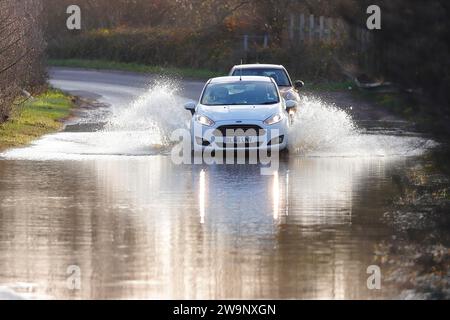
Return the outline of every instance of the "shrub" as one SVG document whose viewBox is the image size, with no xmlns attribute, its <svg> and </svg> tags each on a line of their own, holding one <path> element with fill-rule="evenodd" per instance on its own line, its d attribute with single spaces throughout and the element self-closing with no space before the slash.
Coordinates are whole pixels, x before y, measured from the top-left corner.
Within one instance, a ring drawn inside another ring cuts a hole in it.
<svg viewBox="0 0 450 320">
<path fill-rule="evenodd" d="M 227 72 L 231 66 L 239 63 L 242 58 L 247 63 L 259 62 L 264 63 L 284 64 L 290 69 L 291 73 L 305 79 L 324 80 L 322 79 L 332 80 L 341 79 L 341 75 L 332 58 L 339 53 L 340 47 L 337 43 L 327 42 L 315 42 L 292 48 L 272 47 L 267 48 L 257 47 L 246 53 L 242 51 L 240 37 L 231 30 L 223 28 L 201 33 L 186 29 L 154 28 L 133 29 L 127 28 L 117 28 L 115 29 L 101 29 L 77 35 L 79 36 L 54 40 L 49 43 L 49 57 L 56 59 L 97 59 L 124 62 L 130 62 L 167 67 L 200 68 L 216 71 Z"/>
</svg>

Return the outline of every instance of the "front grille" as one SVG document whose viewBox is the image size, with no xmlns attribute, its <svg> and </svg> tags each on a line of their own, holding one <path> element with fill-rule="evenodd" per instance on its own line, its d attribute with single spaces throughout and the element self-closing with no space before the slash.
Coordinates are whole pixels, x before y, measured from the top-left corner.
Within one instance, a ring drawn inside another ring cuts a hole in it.
<svg viewBox="0 0 450 320">
<path fill-rule="evenodd" d="M 263 136 L 267 133 L 264 129 L 259 126 L 255 125 L 225 125 L 217 128 L 216 130 L 219 131 L 222 136 L 227 136 L 227 131 L 229 130 L 233 131 L 233 136 L 239 135 L 242 136 L 242 131 L 244 134 L 244 136 L 254 136 L 255 131 L 256 132 L 256 136 Z M 241 131 L 240 133 L 235 131 L 239 131 L 237 130 Z M 248 131 L 251 130 L 250 132 Z"/>
<path fill-rule="evenodd" d="M 249 148 L 254 148 L 259 147 L 263 145 L 263 142 L 248 143 L 238 144 L 236 143 L 232 144 L 228 144 L 216 142 L 217 146 L 220 148 L 226 148 L 233 149 L 244 148 L 248 149 Z"/>
</svg>

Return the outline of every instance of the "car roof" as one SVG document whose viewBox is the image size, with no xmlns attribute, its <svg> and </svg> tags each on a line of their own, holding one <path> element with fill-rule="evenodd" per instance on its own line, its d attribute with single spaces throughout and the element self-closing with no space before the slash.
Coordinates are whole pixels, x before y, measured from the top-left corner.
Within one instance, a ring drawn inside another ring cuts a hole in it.
<svg viewBox="0 0 450 320">
<path fill-rule="evenodd" d="M 209 81 L 210 84 L 217 84 L 222 83 L 237 82 L 241 81 L 250 82 L 272 82 L 273 84 L 274 80 L 272 78 L 261 76 L 241 76 L 243 77 L 237 76 L 227 76 L 223 77 L 220 77 L 214 78 Z"/>
<path fill-rule="evenodd" d="M 267 64 L 244 64 L 242 65 L 235 65 L 234 68 L 239 69 L 263 69 L 267 68 L 272 69 L 283 69 L 285 68 L 281 65 Z"/>
</svg>

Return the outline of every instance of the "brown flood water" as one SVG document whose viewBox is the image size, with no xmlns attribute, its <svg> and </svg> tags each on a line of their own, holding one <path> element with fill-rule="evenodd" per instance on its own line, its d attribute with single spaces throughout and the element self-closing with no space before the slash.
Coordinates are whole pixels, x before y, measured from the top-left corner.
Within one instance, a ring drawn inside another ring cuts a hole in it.
<svg viewBox="0 0 450 320">
<path fill-rule="evenodd" d="M 379 242 L 390 238 L 394 233 L 381 219 L 387 202 L 396 192 L 389 173 L 406 165 L 406 161 L 346 159 L 312 159 L 290 158 L 283 161 L 276 176 L 260 176 L 259 166 L 175 166 L 166 155 L 125 160 L 108 160 L 73 162 L 0 161 L 0 283 L 37 297 L 60 298 L 175 298 L 186 299 L 271 298 L 344 299 L 394 297 L 398 292 L 392 288 L 373 291 L 367 289 L 367 267 L 373 263 L 375 247 Z M 75 264 L 81 268 L 81 290 L 68 290 L 66 268 Z"/>
<path fill-rule="evenodd" d="M 56 69 L 51 72 L 52 85 L 71 92 L 97 98 L 110 105 L 115 127 L 107 132 L 98 131 L 107 116 L 93 109 L 80 123 L 67 127 L 66 131 L 45 137 L 28 148 L 13 150 L 0 156 L 0 298 L 23 298 L 76 299 L 344 299 L 397 298 L 403 289 L 382 280 L 381 290 L 369 290 L 367 268 L 378 263 L 377 252 L 380 244 L 389 245 L 400 233 L 383 218 L 401 191 L 393 178 L 422 161 L 424 152 L 414 152 L 426 143 L 415 135 L 403 137 L 399 122 L 369 121 L 362 126 L 373 134 L 354 133 L 351 121 L 344 113 L 320 102 L 306 101 L 302 111 L 303 120 L 295 131 L 299 146 L 316 144 L 320 152 L 301 156 L 292 153 L 282 159 L 275 176 L 261 176 L 259 165 L 175 165 L 169 156 L 149 151 L 149 133 L 142 129 L 155 114 L 169 125 L 176 114 L 185 115 L 182 110 L 168 108 L 182 103 L 167 87 L 148 89 L 146 77 L 127 74 Z M 198 97 L 203 83 L 184 82 L 183 97 Z M 80 290 L 72 290 L 73 280 L 70 265 L 80 271 Z M 377 156 L 389 149 L 394 156 Z M 367 116 L 368 112 L 361 107 L 355 111 Z"/>
</svg>

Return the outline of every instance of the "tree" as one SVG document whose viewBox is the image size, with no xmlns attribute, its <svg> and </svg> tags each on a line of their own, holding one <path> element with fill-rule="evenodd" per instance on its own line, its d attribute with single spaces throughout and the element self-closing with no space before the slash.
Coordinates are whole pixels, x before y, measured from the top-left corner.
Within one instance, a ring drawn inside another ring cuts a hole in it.
<svg viewBox="0 0 450 320">
<path fill-rule="evenodd" d="M 6 120 L 9 115 L 13 101 L 15 100 L 21 89 L 42 84 L 44 78 L 43 55 L 45 43 L 43 37 L 41 29 L 42 22 L 42 2 L 39 0 L 26 0 L 22 1 L 4 0 L 0 0 L 0 123 Z"/>
</svg>

